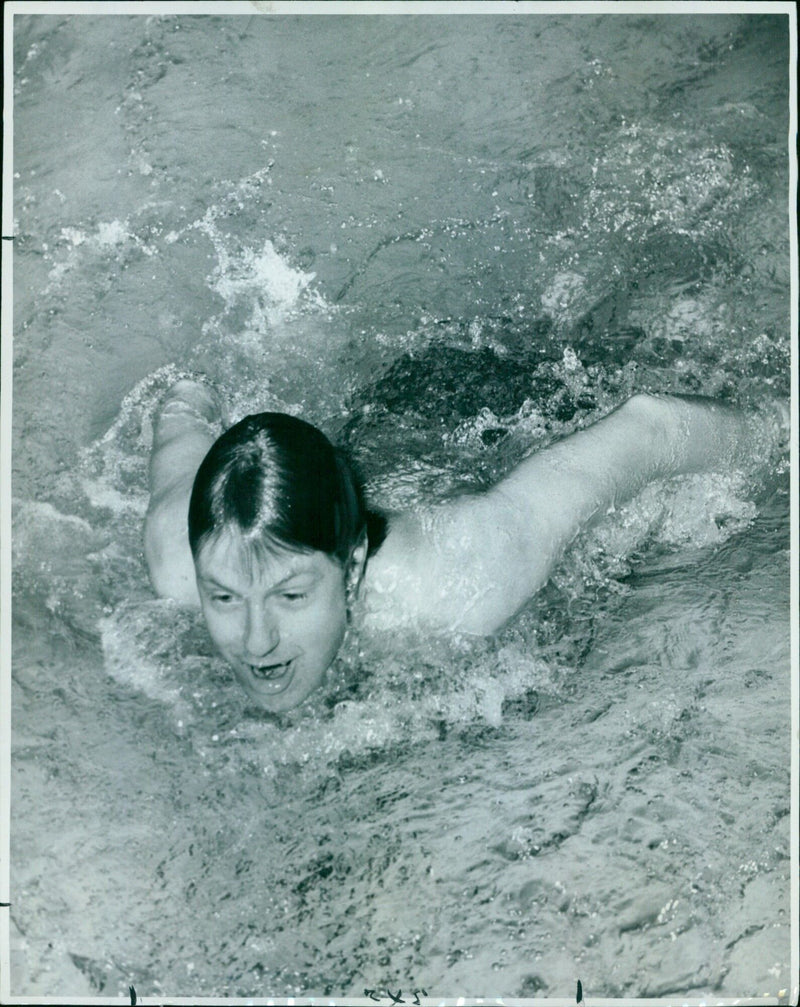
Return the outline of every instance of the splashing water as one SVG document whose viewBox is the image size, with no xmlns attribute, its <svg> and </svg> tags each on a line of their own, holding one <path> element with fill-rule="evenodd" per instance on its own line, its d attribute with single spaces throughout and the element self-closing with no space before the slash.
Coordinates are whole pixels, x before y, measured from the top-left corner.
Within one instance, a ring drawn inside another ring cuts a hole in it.
<svg viewBox="0 0 800 1007">
<path fill-rule="evenodd" d="M 746 996 L 788 987 L 788 467 L 784 445 L 766 442 L 758 466 L 655 484 L 578 536 L 547 587 L 494 640 L 438 639 L 352 630 L 324 688 L 301 708 L 276 718 L 251 708 L 211 646 L 199 615 L 152 595 L 140 544 L 154 410 L 175 379 L 201 375 L 218 390 L 230 422 L 261 409 L 283 409 L 316 422 L 354 454 L 375 504 L 390 509 L 491 485 L 529 452 L 590 423 L 638 390 L 710 395 L 761 412 L 789 392 L 785 25 L 775 16 L 598 17 L 472 18 L 30 17 L 18 28 L 15 70 L 16 182 L 12 987 L 19 995 L 228 996 L 362 996 L 364 988 L 425 989 L 432 995 L 564 996 L 581 973 L 589 996 Z"/>
</svg>

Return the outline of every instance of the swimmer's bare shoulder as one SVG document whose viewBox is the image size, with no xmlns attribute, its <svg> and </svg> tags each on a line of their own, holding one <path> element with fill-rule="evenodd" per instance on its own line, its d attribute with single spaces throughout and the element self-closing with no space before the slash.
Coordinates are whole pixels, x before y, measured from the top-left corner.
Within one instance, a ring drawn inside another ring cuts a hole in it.
<svg viewBox="0 0 800 1007">
<path fill-rule="evenodd" d="M 490 634 L 501 628 L 546 582 L 565 548 L 584 527 L 614 506 L 631 498 L 650 481 L 684 473 L 727 468 L 763 449 L 769 422 L 708 401 L 638 394 L 594 424 L 528 457 L 495 487 L 485 493 L 464 497 L 392 519 L 386 539 L 368 566 L 365 579 L 367 616 L 386 624 L 413 623 L 476 634 Z"/>
<path fill-rule="evenodd" d="M 485 494 L 459 497 L 455 500 L 391 517 L 388 532 L 378 552 L 370 558 L 365 575 L 366 616 L 384 626 L 411 624 L 433 630 L 449 630 L 481 635 L 494 632 L 545 582 L 549 567 L 544 534 L 536 536 L 536 548 L 530 549 L 532 536 L 521 526 L 520 512 L 495 490 Z M 533 505 L 530 501 L 525 509 L 529 513 Z"/>
</svg>

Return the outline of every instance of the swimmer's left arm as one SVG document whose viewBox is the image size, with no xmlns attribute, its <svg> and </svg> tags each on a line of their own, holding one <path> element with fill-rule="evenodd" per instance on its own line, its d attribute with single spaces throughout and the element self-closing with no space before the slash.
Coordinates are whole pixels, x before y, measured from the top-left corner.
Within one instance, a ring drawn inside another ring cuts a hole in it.
<svg viewBox="0 0 800 1007">
<path fill-rule="evenodd" d="M 593 425 L 568 436 L 525 460 L 488 494 L 509 497 L 520 514 L 545 520 L 550 534 L 558 540 L 569 539 L 595 516 L 631 498 L 653 479 L 730 467 L 753 452 L 763 437 L 753 419 L 745 413 L 709 400 L 637 394 Z"/>
<path fill-rule="evenodd" d="M 459 498 L 432 510 L 425 519 L 406 518 L 399 526 L 385 558 L 389 560 L 395 547 L 395 571 L 401 571 L 401 591 L 424 621 L 479 634 L 495 632 L 545 584 L 566 547 L 587 524 L 637 493 L 652 480 L 681 474 L 729 467 L 755 453 L 764 442 L 764 424 L 736 410 L 708 401 L 646 395 L 636 395 L 600 421 L 527 458 L 494 488 L 484 494 Z"/>
<path fill-rule="evenodd" d="M 514 514 L 514 548 L 505 553 L 510 576 L 498 577 L 498 597 L 487 622 L 496 621 L 495 629 L 514 613 L 545 583 L 563 552 L 578 533 L 592 521 L 633 497 L 651 481 L 678 475 L 733 468 L 754 459 L 775 434 L 773 422 L 709 400 L 638 394 L 596 423 L 529 457 L 486 496 L 498 501 L 499 513 Z M 480 624 L 483 615 L 476 611 L 473 617 Z"/>
</svg>

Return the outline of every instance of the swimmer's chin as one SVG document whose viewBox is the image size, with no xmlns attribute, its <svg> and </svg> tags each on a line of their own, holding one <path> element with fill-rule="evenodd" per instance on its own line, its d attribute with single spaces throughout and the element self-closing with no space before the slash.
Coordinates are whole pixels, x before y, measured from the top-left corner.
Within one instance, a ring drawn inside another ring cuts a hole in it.
<svg viewBox="0 0 800 1007">
<path fill-rule="evenodd" d="M 251 703 L 261 711 L 273 714 L 279 714 L 286 713 L 297 708 L 307 701 L 313 691 L 292 696 L 291 691 L 274 695 L 265 695 L 252 688 L 245 688 L 244 691 Z"/>
</svg>

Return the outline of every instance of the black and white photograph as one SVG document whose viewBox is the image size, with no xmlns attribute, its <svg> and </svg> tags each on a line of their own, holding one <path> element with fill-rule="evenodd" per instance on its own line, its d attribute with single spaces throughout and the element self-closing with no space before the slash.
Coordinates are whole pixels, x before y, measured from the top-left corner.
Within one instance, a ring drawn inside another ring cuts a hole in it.
<svg viewBox="0 0 800 1007">
<path fill-rule="evenodd" d="M 11 3 L 5 5 L 4 123 L 0 747 L 0 1003 L 195 1002 L 408 1004 L 664 1002 L 677 1004 L 798 1003 L 796 10 L 793 3 Z"/>
</svg>

